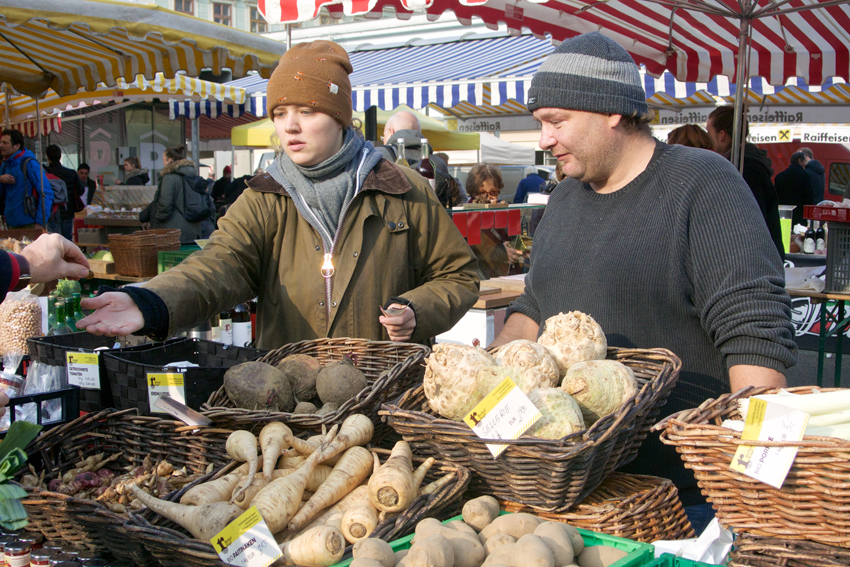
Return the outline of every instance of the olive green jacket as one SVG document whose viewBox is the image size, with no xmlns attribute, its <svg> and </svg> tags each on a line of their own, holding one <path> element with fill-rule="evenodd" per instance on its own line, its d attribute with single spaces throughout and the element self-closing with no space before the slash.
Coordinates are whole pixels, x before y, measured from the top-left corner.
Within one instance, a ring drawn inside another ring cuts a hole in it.
<svg viewBox="0 0 850 567">
<path fill-rule="evenodd" d="M 413 171 L 382 159 L 366 178 L 360 191 L 355 195 L 345 215 L 332 256 L 333 276 L 327 280 L 322 273 L 324 251 L 321 236 L 299 213 L 287 191 L 268 174 L 257 175 L 223 218 L 206 247 L 143 286 L 161 296 L 169 311 L 169 335 L 188 329 L 247 299 L 258 297 L 257 347 L 270 349 L 301 340 L 325 337 L 350 337 L 389 341 L 387 332 L 379 322 L 380 308 L 390 297 L 401 296 L 411 302 L 418 323 L 410 341 L 421 342 L 450 329 L 476 301 L 479 281 L 475 256 L 423 178 Z"/>
</svg>

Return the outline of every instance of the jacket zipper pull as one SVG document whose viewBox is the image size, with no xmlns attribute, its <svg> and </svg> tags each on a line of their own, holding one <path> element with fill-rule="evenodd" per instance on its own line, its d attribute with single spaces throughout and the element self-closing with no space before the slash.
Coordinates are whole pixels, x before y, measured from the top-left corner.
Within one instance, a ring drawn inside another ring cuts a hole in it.
<svg viewBox="0 0 850 567">
<path fill-rule="evenodd" d="M 332 263 L 332 254 L 328 253 L 324 255 L 324 262 L 321 269 L 322 275 L 327 279 L 331 278 L 334 274 L 334 267 Z"/>
</svg>

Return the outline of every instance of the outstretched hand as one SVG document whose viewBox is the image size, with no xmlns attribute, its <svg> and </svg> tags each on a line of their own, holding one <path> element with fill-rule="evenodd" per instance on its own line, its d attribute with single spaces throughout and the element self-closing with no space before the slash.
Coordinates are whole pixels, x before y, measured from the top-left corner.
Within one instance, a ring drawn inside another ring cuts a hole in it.
<svg viewBox="0 0 850 567">
<path fill-rule="evenodd" d="M 107 292 L 96 297 L 82 300 L 81 307 L 85 309 L 95 309 L 92 314 L 76 322 L 76 327 L 81 330 L 85 330 L 95 335 L 116 336 L 123 336 L 131 334 L 143 328 L 145 323 L 143 315 L 129 294 L 121 292 Z"/>
</svg>

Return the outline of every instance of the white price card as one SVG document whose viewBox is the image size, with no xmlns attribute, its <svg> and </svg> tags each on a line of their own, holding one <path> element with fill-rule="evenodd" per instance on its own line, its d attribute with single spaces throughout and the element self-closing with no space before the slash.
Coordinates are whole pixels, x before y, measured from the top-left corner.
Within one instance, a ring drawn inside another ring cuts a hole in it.
<svg viewBox="0 0 850 567">
<path fill-rule="evenodd" d="M 181 404 L 185 404 L 184 374 L 180 373 L 147 373 L 147 381 L 149 396 L 149 405 L 152 412 L 155 407 L 160 396 L 167 395 Z"/>
<path fill-rule="evenodd" d="M 98 359 L 98 352 L 90 353 L 74 352 L 68 351 L 66 354 L 66 363 L 68 384 L 76 385 L 84 389 L 100 390 L 100 373 Z"/>
<path fill-rule="evenodd" d="M 282 554 L 281 550 L 262 517 L 254 505 L 214 536 L 210 541 L 224 563 L 240 567 L 266 567 L 279 558 Z"/>
<path fill-rule="evenodd" d="M 757 398 L 750 398 L 745 424 L 741 436 L 741 440 L 754 440 L 776 442 L 787 442 L 802 441 L 809 417 L 807 413 L 772 402 L 768 402 Z M 775 446 L 771 447 L 739 445 L 730 466 L 734 470 L 781 490 L 785 479 L 796 457 L 799 448 L 792 446 Z"/>
<path fill-rule="evenodd" d="M 506 378 L 487 395 L 464 419 L 471 429 L 482 439 L 517 439 L 535 423 L 542 416 L 539 410 L 510 378 Z M 486 444 L 495 459 L 508 447 L 503 444 Z"/>
</svg>

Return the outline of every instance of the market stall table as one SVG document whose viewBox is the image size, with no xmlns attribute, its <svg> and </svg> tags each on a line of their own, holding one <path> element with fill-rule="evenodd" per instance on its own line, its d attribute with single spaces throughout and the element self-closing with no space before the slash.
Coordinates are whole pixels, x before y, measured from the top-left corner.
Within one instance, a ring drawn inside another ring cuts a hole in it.
<svg viewBox="0 0 850 567">
<path fill-rule="evenodd" d="M 844 336 L 850 328 L 850 317 L 845 317 L 845 302 L 850 298 L 850 294 L 832 293 L 819 293 L 807 291 L 788 290 L 788 294 L 792 297 L 799 297 L 808 298 L 812 304 L 820 304 L 820 314 L 817 385 L 822 387 L 826 337 L 834 335 L 837 339 L 835 351 L 835 372 L 833 387 L 840 387 Z M 827 322 L 835 323 L 833 328 L 827 331 Z M 828 303 L 832 301 L 836 302 L 831 309 Z"/>
</svg>

